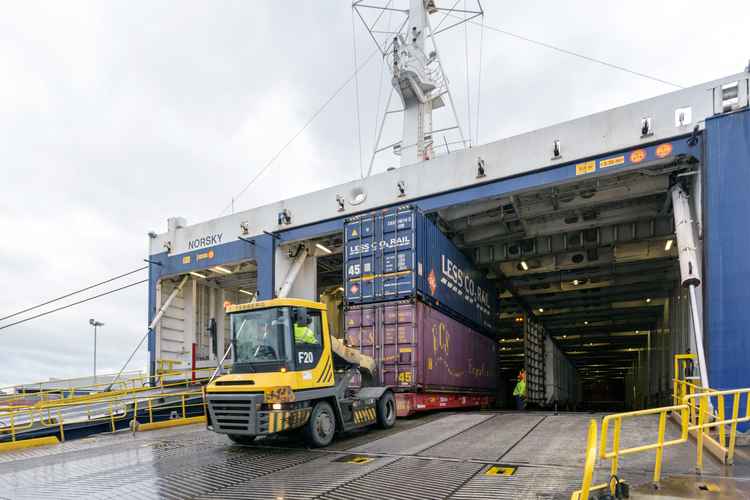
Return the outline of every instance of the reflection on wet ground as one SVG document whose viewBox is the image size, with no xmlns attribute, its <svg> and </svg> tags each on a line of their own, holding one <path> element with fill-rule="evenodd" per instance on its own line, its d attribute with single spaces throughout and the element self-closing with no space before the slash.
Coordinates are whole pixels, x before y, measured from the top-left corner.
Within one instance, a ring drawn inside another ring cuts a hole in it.
<svg viewBox="0 0 750 500">
<path fill-rule="evenodd" d="M 64 443 L 56 446 L 0 454 L 0 498 L 131 498 L 135 499 L 240 498 L 337 498 L 567 498 L 580 484 L 587 424 L 592 415 L 527 413 L 460 412 L 431 414 L 398 421 L 396 428 L 343 435 L 325 450 L 308 450 L 294 435 L 259 441 L 252 446 L 233 445 L 225 436 L 212 433 L 199 425 L 132 434 L 124 432 Z M 664 476 L 693 473 L 694 447 L 665 449 Z M 633 485 L 649 481 L 653 457 L 646 454 L 623 458 L 621 472 Z M 656 431 L 656 421 L 639 424 L 638 432 L 623 432 L 637 443 Z M 734 475 L 750 478 L 750 462 L 740 449 Z M 720 477 L 727 473 L 708 458 L 705 471 L 706 477 Z M 486 474 L 495 463 L 511 466 L 512 475 Z M 596 479 L 607 479 L 602 463 Z"/>
</svg>

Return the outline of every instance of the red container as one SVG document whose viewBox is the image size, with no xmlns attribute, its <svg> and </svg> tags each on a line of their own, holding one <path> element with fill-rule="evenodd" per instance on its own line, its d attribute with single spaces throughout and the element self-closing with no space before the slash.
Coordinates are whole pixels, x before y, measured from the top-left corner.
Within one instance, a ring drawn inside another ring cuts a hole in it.
<svg viewBox="0 0 750 500">
<path fill-rule="evenodd" d="M 379 368 L 379 378 L 382 384 L 394 387 L 398 391 L 407 392 L 474 393 L 494 393 L 496 389 L 496 342 L 422 302 L 396 301 L 354 306 L 345 312 L 346 336 L 347 344 L 374 358 Z"/>
</svg>

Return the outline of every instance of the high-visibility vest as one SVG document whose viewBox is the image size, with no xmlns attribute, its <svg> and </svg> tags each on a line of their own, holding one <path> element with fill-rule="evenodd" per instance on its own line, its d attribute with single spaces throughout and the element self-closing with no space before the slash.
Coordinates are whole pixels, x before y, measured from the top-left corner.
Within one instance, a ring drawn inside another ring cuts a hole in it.
<svg viewBox="0 0 750 500">
<path fill-rule="evenodd" d="M 524 380 L 519 380 L 515 387 L 513 394 L 513 396 L 518 396 L 525 397 L 526 393 L 526 385 Z"/>
<path fill-rule="evenodd" d="M 294 329 L 295 343 L 301 343 L 316 344 L 318 343 L 315 335 L 312 329 L 305 325 L 299 325 L 295 324 Z"/>
</svg>

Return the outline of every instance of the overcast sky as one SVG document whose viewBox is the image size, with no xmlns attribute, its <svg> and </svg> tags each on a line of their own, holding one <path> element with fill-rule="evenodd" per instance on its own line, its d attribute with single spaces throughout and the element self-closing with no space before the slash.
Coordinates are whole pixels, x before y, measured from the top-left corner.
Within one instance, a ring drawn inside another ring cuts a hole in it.
<svg viewBox="0 0 750 500">
<path fill-rule="evenodd" d="M 0 317 L 94 282 L 139 267 L 147 253 L 147 231 L 165 232 L 168 216 L 185 216 L 190 224 L 217 216 L 231 199 L 353 72 L 352 15 L 348 0 L 219 2 L 157 1 L 37 2 L 4 2 L 0 23 L 0 173 Z M 485 0 L 486 24 L 599 58 L 688 87 L 743 70 L 750 55 L 744 0 L 722 2 L 720 12 L 706 2 L 672 1 L 537 1 L 511 2 Z M 468 31 L 472 135 L 476 136 L 477 105 L 479 101 L 479 144 L 667 92 L 673 88 L 486 30 L 483 37 L 481 95 L 477 95 L 480 29 L 473 25 Z M 146 284 L 14 327 L 0 330 L 0 385 L 91 373 L 93 341 L 88 319 L 93 317 L 105 323 L 99 336 L 98 365 L 101 372 L 117 370 L 146 330 Z M 240 210 L 359 177 L 355 86 L 350 84 L 234 206 Z M 366 166 L 375 139 L 376 109 L 382 109 L 389 86 L 377 56 L 361 71 L 359 83 L 363 160 Z M 462 124 L 468 126 L 464 33 L 461 29 L 438 40 Z M 356 24 L 357 61 L 361 63 L 375 46 L 360 25 Z M 146 357 L 142 349 L 132 367 L 144 368 Z M 400 123 L 388 125 L 385 136 L 398 134 Z M 121 282 L 125 284 L 147 277 L 143 271 Z M 375 170 L 395 162 L 385 157 Z"/>
</svg>

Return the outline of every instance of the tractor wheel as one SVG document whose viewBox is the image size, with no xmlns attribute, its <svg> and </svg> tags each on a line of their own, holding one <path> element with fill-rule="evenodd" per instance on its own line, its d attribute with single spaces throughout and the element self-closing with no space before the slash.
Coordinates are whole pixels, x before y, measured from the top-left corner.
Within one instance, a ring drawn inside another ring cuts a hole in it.
<svg viewBox="0 0 750 500">
<path fill-rule="evenodd" d="M 390 391 L 386 391 L 379 399 L 377 403 L 377 423 L 380 428 L 385 429 L 391 428 L 395 424 L 396 416 L 396 403 L 394 394 Z"/>
<path fill-rule="evenodd" d="M 325 401 L 320 401 L 314 406 L 303 432 L 306 442 L 312 447 L 326 447 L 332 440 L 336 430 L 336 417 L 330 404 Z"/>
</svg>

